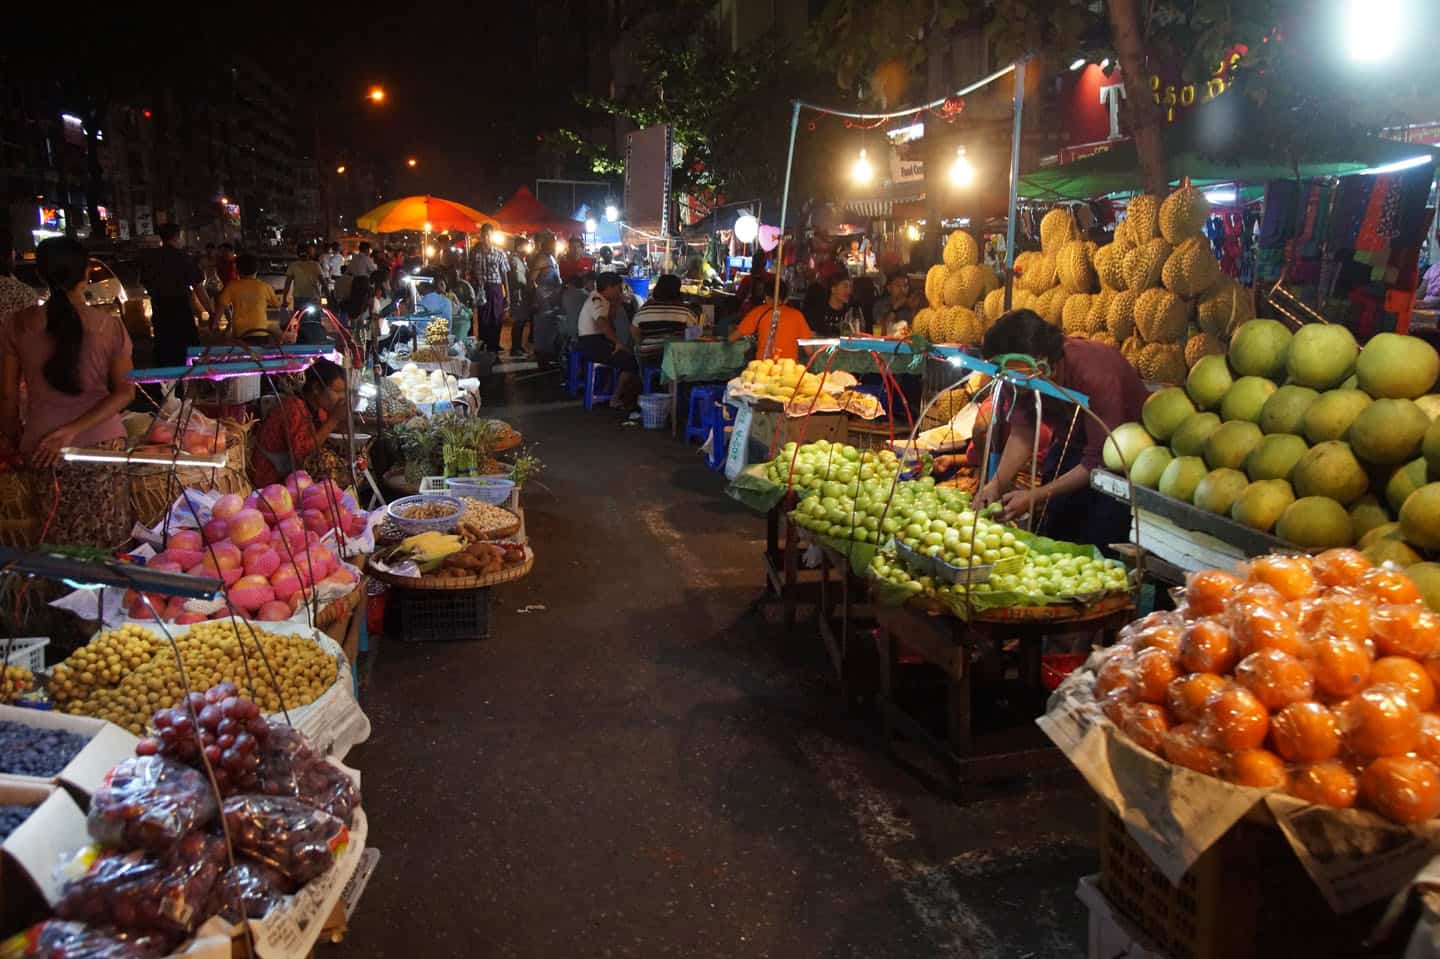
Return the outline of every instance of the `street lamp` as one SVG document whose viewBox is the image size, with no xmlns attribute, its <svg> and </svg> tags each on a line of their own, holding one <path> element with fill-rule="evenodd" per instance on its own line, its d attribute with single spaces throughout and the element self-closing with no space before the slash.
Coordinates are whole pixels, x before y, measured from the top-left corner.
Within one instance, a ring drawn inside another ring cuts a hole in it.
<svg viewBox="0 0 1440 959">
<path fill-rule="evenodd" d="M 337 166 L 335 171 L 337 175 L 345 175 L 347 168 L 343 163 Z"/>
<path fill-rule="evenodd" d="M 587 234 L 594 234 L 598 229 L 598 223 L 595 218 L 591 217 L 584 220 L 584 227 Z"/>
<path fill-rule="evenodd" d="M 416 168 L 418 163 L 417 159 L 414 157 L 409 157 L 406 161 L 407 167 L 412 168 Z"/>
<path fill-rule="evenodd" d="M 383 87 L 377 86 L 371 86 L 367 94 L 367 99 L 371 102 L 377 104 L 383 103 L 387 99 L 387 94 Z"/>
<path fill-rule="evenodd" d="M 957 155 L 950 168 L 949 174 L 952 185 L 958 187 L 967 187 L 974 181 L 974 170 L 967 157 L 965 147 L 961 146 L 957 150 Z"/>
<path fill-rule="evenodd" d="M 1086 61 L 1085 57 L 1079 57 L 1072 62 L 1069 67 L 1070 71 L 1077 71 L 1085 65 Z"/>
<path fill-rule="evenodd" d="M 874 168 L 868 157 L 865 149 L 861 148 L 857 157 L 851 168 L 851 177 L 854 182 L 861 185 L 868 185 L 874 179 Z"/>
<path fill-rule="evenodd" d="M 1403 0 L 1347 0 L 1344 27 L 1350 59 L 1359 62 L 1372 63 L 1389 58 L 1399 46 L 1401 25 L 1406 20 Z"/>
<path fill-rule="evenodd" d="M 759 222 L 753 214 L 746 213 L 737 217 L 734 226 L 734 236 L 741 244 L 749 244 L 754 242 L 758 235 Z"/>
</svg>

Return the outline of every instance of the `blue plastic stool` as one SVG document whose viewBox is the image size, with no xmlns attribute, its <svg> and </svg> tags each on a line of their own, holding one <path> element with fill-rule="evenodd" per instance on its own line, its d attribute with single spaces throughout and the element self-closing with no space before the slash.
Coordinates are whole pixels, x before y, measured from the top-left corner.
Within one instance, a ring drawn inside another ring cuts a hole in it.
<svg viewBox="0 0 1440 959">
<path fill-rule="evenodd" d="M 657 391 L 661 370 L 657 367 L 648 367 L 643 369 L 642 374 L 642 392 L 647 393 L 653 393 Z"/>
<path fill-rule="evenodd" d="M 567 353 L 567 359 L 564 379 L 562 385 L 564 392 L 571 397 L 578 397 L 583 387 L 583 381 L 582 376 L 584 360 L 583 356 L 578 349 L 571 347 Z"/>
<path fill-rule="evenodd" d="M 691 389 L 685 431 L 685 438 L 687 443 L 692 440 L 703 443 L 710 432 L 714 406 L 722 401 L 724 394 L 724 386 L 696 386 Z"/>
<path fill-rule="evenodd" d="M 735 415 L 731 407 L 722 401 L 714 405 L 710 414 L 709 433 L 711 441 L 710 450 L 707 456 L 707 465 L 713 470 L 719 470 L 723 468 L 727 456 L 729 439 L 725 430 L 734 423 Z"/>
<path fill-rule="evenodd" d="M 596 403 L 607 403 L 613 398 L 616 379 L 614 370 L 606 364 L 590 362 L 586 367 L 584 394 L 584 409 L 590 411 Z M 596 381 L 603 378 L 603 386 Z"/>
</svg>

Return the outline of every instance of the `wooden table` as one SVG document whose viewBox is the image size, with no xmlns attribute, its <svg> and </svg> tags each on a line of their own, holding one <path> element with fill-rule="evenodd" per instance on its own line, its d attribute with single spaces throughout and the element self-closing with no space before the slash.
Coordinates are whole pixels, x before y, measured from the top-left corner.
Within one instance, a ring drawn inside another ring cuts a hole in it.
<svg viewBox="0 0 1440 959">
<path fill-rule="evenodd" d="M 977 752 L 973 713 L 976 688 L 1001 690 L 1037 699 L 1037 716 L 1046 697 L 1040 679 L 1042 641 L 1048 634 L 1095 633 L 1105 645 L 1113 641 L 1116 632 L 1133 618 L 1133 605 L 1128 595 L 1105 600 L 1089 607 L 1068 607 L 1067 615 L 1052 607 L 1049 619 L 978 619 L 968 624 L 952 615 L 933 615 L 909 605 L 897 607 L 875 606 L 875 617 L 880 627 L 875 632 L 880 672 L 880 713 L 887 742 L 898 729 L 938 760 L 945 768 L 957 800 L 965 801 L 969 784 L 1007 779 L 1068 765 L 1064 755 L 1035 731 L 1034 744 L 988 752 Z M 896 700 L 896 682 L 901 646 L 943 671 L 945 686 L 946 735 L 940 739 Z M 1015 679 L 977 679 L 977 673 L 1000 658 L 999 646 L 1011 640 L 1018 641 L 1019 676 Z"/>
<path fill-rule="evenodd" d="M 791 492 L 766 514 L 766 549 L 762 557 L 766 576 L 762 600 L 777 600 L 782 603 L 784 625 L 788 628 L 795 626 L 799 602 L 815 602 L 819 600 L 821 585 L 817 575 L 802 581 L 802 573 L 815 573 L 816 571 L 802 571 L 800 564 L 800 550 L 797 528 L 788 518 L 788 512 L 794 508 L 795 497 Z M 781 530 L 782 524 L 784 529 L 782 542 Z"/>
<path fill-rule="evenodd" d="M 874 610 L 870 607 L 867 581 L 853 572 L 850 560 L 844 553 L 828 546 L 822 546 L 817 624 L 847 704 L 857 706 L 870 702 L 879 690 L 879 664 L 874 643 L 869 635 L 874 629 Z"/>
</svg>

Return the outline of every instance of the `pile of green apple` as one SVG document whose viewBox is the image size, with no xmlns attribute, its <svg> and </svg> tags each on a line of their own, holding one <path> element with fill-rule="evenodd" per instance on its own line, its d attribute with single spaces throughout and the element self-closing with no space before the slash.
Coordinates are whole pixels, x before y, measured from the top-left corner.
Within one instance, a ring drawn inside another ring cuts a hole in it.
<svg viewBox="0 0 1440 959">
<path fill-rule="evenodd" d="M 898 457 L 891 450 L 862 451 L 852 446 L 821 440 L 797 448 L 795 442 L 787 443 L 767 467 L 767 477 L 778 485 L 786 485 L 794 462 L 793 487 L 804 495 L 790 516 L 799 525 L 820 535 L 878 544 L 884 541 L 893 530 L 883 530 L 881 521 L 901 467 Z"/>
<path fill-rule="evenodd" d="M 989 518 L 998 508 L 998 504 L 978 513 L 970 508 L 970 495 L 952 488 L 937 488 L 923 480 L 902 485 L 897 491 L 890 508 L 894 521 L 891 531 L 898 541 L 919 553 L 938 558 L 953 566 L 989 565 L 1006 558 L 1025 555 L 1029 548 L 1015 536 L 1015 530 Z M 881 528 L 892 526 L 887 517 Z"/>
<path fill-rule="evenodd" d="M 1123 564 L 1115 560 L 1059 553 L 1031 553 L 1021 571 L 1013 574 L 992 575 L 988 585 L 994 590 L 1012 591 L 1027 595 L 1063 597 L 1124 590 L 1128 588 L 1127 572 Z"/>
</svg>

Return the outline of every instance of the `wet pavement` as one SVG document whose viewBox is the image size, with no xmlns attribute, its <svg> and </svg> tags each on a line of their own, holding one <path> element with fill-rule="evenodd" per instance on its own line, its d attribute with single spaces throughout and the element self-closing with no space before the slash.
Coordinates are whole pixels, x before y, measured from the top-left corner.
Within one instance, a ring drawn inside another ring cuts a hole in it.
<svg viewBox="0 0 1440 959">
<path fill-rule="evenodd" d="M 822 644 L 810 622 L 786 632 L 776 611 L 759 606 L 763 520 L 723 495 L 723 478 L 668 433 L 621 427 L 619 415 L 559 399 L 558 377 L 519 373 L 487 383 L 487 402 L 523 432 L 548 469 L 525 497 L 526 521 L 538 557 L 531 577 L 498 590 L 491 637 L 483 641 L 410 645 L 394 639 L 377 642 L 361 667 L 362 698 L 375 734 L 347 760 L 361 770 L 371 841 L 384 855 L 344 944 L 323 954 L 350 957 L 887 957 L 1070 957 L 1085 954 L 1086 915 L 1074 895 L 1077 879 L 1097 869 L 1095 805 L 1074 777 L 1005 786 L 963 807 L 930 791 L 883 752 L 872 717 L 848 712 L 833 688 Z"/>
</svg>

